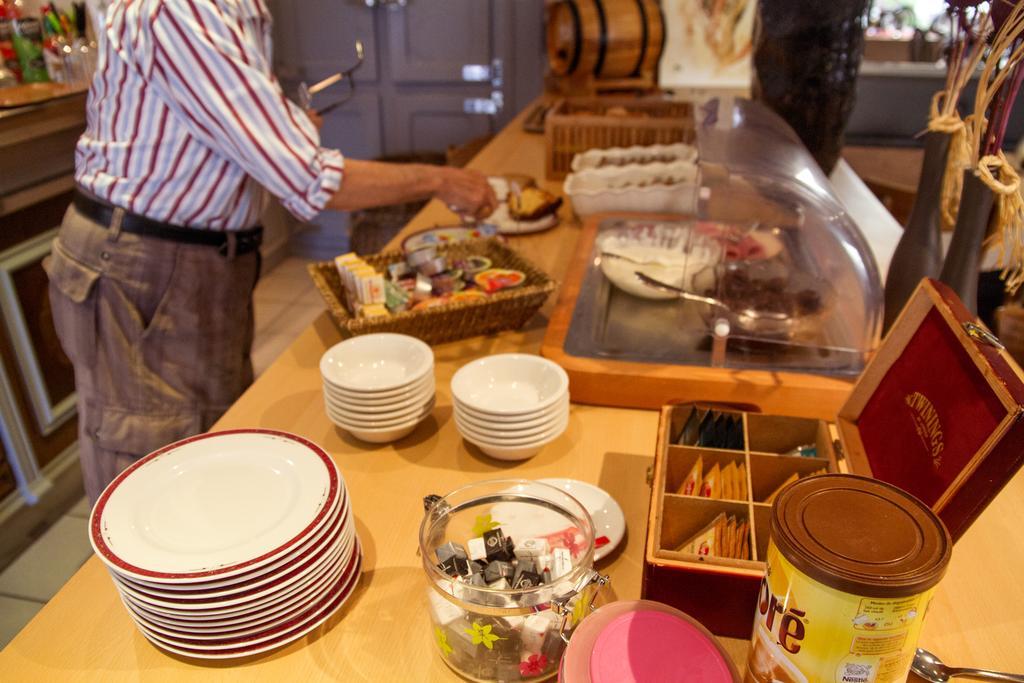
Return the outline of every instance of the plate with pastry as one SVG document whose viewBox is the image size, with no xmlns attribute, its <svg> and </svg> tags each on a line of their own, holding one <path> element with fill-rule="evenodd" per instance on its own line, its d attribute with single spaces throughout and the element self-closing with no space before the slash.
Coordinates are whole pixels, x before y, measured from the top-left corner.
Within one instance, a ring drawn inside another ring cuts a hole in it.
<svg viewBox="0 0 1024 683">
<path fill-rule="evenodd" d="M 530 186 L 525 188 L 513 186 L 507 194 L 506 200 L 500 203 L 497 209 L 485 221 L 497 226 L 501 234 L 525 234 L 542 231 L 553 227 L 558 224 L 558 212 L 563 200 L 540 187 Z"/>
</svg>

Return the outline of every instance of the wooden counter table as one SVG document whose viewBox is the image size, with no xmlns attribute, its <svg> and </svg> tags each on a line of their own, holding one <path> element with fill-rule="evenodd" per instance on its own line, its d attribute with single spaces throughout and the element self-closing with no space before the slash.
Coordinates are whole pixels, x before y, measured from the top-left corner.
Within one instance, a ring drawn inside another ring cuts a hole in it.
<svg viewBox="0 0 1024 683">
<path fill-rule="evenodd" d="M 244 660 L 204 662 L 170 656 L 150 644 L 133 626 L 102 563 L 93 556 L 0 655 L 0 681 L 136 680 L 399 681 L 459 680 L 442 662 L 431 634 L 417 543 L 423 496 L 489 478 L 567 476 L 599 484 L 621 502 L 629 529 L 622 547 L 597 566 L 613 578 L 605 598 L 639 598 L 649 489 L 644 478 L 655 448 L 657 412 L 573 405 L 567 432 L 530 461 L 509 464 L 489 459 L 459 437 L 453 423 L 449 382 L 455 370 L 467 361 L 489 354 L 511 351 L 538 352 L 546 321 L 542 313 L 523 331 L 436 346 L 437 404 L 432 416 L 408 437 L 390 446 L 369 446 L 356 441 L 330 423 L 324 412 L 318 363 L 323 351 L 341 339 L 326 312 L 307 328 L 222 419 L 215 428 L 263 427 L 296 432 L 319 443 L 335 457 L 352 496 L 357 530 L 366 555 L 359 587 L 340 612 L 311 634 L 278 651 Z M 1024 562 L 1024 474 L 1018 476 L 961 540 L 929 614 L 920 643 L 951 663 L 1024 671 L 1024 585 L 1017 572 Z M 543 137 L 522 133 L 517 118 L 471 164 L 485 172 L 520 172 L 543 178 Z M 578 232 L 566 206 L 561 228 L 510 240 L 513 246 L 556 278 L 562 277 Z M 402 233 L 454 219 L 446 209 L 434 201 Z M 729 651 L 741 663 L 747 643 L 727 640 Z"/>
</svg>

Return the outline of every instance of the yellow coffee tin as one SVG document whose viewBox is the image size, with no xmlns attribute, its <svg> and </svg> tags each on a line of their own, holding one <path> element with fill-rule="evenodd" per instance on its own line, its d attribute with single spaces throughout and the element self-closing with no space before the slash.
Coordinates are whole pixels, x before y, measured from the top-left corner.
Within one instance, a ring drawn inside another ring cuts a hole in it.
<svg viewBox="0 0 1024 683">
<path fill-rule="evenodd" d="M 927 609 L 951 556 L 952 541 L 941 521 L 920 501 L 897 488 L 877 480 L 851 475 L 822 475 L 801 480 L 786 488 L 773 505 L 766 574 L 761 584 L 745 681 L 760 683 L 885 683 L 906 680 Z"/>
</svg>

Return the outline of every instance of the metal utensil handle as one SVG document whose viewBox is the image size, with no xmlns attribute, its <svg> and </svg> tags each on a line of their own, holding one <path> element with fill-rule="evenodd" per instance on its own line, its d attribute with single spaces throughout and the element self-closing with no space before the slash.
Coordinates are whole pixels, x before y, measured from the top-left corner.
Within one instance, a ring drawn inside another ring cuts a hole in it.
<svg viewBox="0 0 1024 683">
<path fill-rule="evenodd" d="M 573 617 L 573 609 L 568 606 L 575 599 L 582 599 L 589 588 L 596 584 L 596 588 L 590 600 L 590 604 L 586 608 L 587 612 L 592 611 L 601 588 L 609 582 L 610 578 L 606 575 L 602 575 L 592 569 L 589 574 L 582 577 L 570 591 L 551 600 L 551 610 L 561 617 L 559 628 L 559 635 L 566 644 L 570 641 L 571 632 L 567 634 L 566 629 Z M 574 622 L 571 627 L 576 627 Z"/>
<path fill-rule="evenodd" d="M 644 284 L 649 287 L 663 291 L 676 294 L 681 298 L 722 308 L 726 308 L 722 302 L 713 298 L 698 295 L 660 281 L 640 271 L 634 271 L 635 276 Z"/>
<path fill-rule="evenodd" d="M 963 667 L 947 669 L 948 674 L 952 677 L 970 677 L 978 679 L 990 680 L 1009 681 L 1024 683 L 1024 675 L 998 672 L 982 669 Z"/>
</svg>

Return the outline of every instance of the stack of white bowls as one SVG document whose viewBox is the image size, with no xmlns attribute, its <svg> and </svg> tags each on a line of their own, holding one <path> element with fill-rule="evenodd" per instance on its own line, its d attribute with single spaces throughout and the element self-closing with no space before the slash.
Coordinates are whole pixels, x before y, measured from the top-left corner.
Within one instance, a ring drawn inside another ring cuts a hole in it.
<svg viewBox="0 0 1024 683">
<path fill-rule="evenodd" d="M 432 412 L 435 401 L 434 357 L 430 347 L 422 341 L 407 335 L 383 333 L 355 337 L 331 347 L 320 360 L 326 411 L 332 422 L 361 440 L 373 443 L 387 443 L 404 437 Z"/>
<path fill-rule="evenodd" d="M 554 440 L 564 432 L 568 424 L 569 408 L 569 382 L 565 371 L 555 363 L 537 356 L 525 354 L 501 354 L 478 359 L 460 368 L 453 377 L 451 385 L 456 425 L 461 435 L 491 457 L 504 460 L 524 460 L 538 453 L 543 446 Z"/>
</svg>

